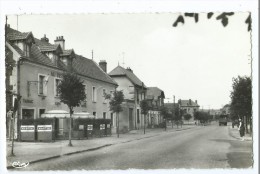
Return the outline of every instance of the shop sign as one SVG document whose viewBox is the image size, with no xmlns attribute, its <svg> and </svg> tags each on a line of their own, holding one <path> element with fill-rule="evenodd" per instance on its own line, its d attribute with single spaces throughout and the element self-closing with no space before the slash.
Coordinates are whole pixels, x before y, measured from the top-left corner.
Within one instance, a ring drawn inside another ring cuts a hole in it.
<svg viewBox="0 0 260 174">
<path fill-rule="evenodd" d="M 31 99 L 23 99 L 23 102 L 26 103 L 33 103 L 33 100 Z"/>
<path fill-rule="evenodd" d="M 87 130 L 93 130 L 93 125 L 88 125 L 87 128 Z"/>
<path fill-rule="evenodd" d="M 84 130 L 84 125 L 79 125 L 79 130 Z"/>
<path fill-rule="evenodd" d="M 51 132 L 52 130 L 52 125 L 37 125 L 37 131 L 40 132 Z"/>
<path fill-rule="evenodd" d="M 21 132 L 34 132 L 35 130 L 35 126 L 33 125 L 21 125 Z"/>
</svg>

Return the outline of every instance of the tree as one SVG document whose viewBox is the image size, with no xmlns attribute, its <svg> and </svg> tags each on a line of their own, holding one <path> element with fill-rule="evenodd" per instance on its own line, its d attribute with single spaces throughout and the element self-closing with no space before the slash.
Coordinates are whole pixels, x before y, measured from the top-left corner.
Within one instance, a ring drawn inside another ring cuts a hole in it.
<svg viewBox="0 0 260 174">
<path fill-rule="evenodd" d="M 193 117 L 189 114 L 184 114 L 184 119 L 188 121 Z"/>
<path fill-rule="evenodd" d="M 242 77 L 238 76 L 237 78 L 233 78 L 232 90 L 230 95 L 231 101 L 230 108 L 231 114 L 231 118 L 242 118 L 244 115 L 245 117 L 245 123 L 250 125 L 250 130 L 252 130 L 251 115 L 252 117 L 252 85 L 251 78 L 246 76 L 244 77 Z M 248 134 L 248 129 L 246 125 L 246 133 L 247 132 Z"/>
<path fill-rule="evenodd" d="M 119 114 L 123 109 L 121 105 L 124 100 L 124 95 L 122 91 L 119 91 L 115 90 L 112 97 L 110 94 L 106 94 L 105 98 L 110 100 L 109 105 L 110 103 L 110 111 L 114 112 L 115 114 L 116 112 L 117 128 L 117 136 L 119 139 Z"/>
<path fill-rule="evenodd" d="M 165 131 L 167 127 L 167 119 L 171 117 L 171 114 L 170 116 L 169 111 L 167 107 L 163 106 L 161 106 L 160 109 L 160 114 L 162 115 L 165 122 Z"/>
<path fill-rule="evenodd" d="M 144 135 L 145 133 L 146 119 L 146 115 L 148 114 L 149 108 L 150 110 L 149 104 L 147 100 L 142 100 L 140 104 L 141 108 L 141 112 L 144 116 Z"/>
<path fill-rule="evenodd" d="M 79 77 L 74 73 L 68 72 L 67 72 L 63 74 L 63 77 L 61 81 L 58 86 L 58 92 L 60 100 L 60 101 L 68 106 L 70 112 L 70 116 L 69 123 L 70 123 L 69 130 L 69 146 L 72 146 L 71 140 L 72 128 L 72 115 L 74 111 L 74 107 L 76 107 L 80 106 L 80 103 L 86 99 L 85 88 L 84 84 L 83 86 L 83 81 L 81 81 Z"/>
<path fill-rule="evenodd" d="M 177 27 L 178 25 L 178 23 L 180 23 L 184 24 L 185 22 L 185 17 L 190 17 L 194 18 L 195 22 L 197 23 L 199 20 L 199 14 L 197 13 L 184 13 L 184 15 L 179 15 L 174 23 L 173 22 L 173 27 Z M 228 25 L 229 19 L 228 17 L 232 16 L 233 14 L 234 16 L 234 12 L 224 12 L 220 14 L 216 17 L 216 20 L 220 20 L 223 26 L 226 27 Z M 248 31 L 251 31 L 251 22 L 252 24 L 251 18 L 251 14 L 250 12 L 247 18 L 246 18 L 244 22 L 248 25 Z M 209 12 L 208 14 L 207 12 L 207 19 L 211 19 L 214 15 L 214 13 L 213 12 Z"/>
</svg>

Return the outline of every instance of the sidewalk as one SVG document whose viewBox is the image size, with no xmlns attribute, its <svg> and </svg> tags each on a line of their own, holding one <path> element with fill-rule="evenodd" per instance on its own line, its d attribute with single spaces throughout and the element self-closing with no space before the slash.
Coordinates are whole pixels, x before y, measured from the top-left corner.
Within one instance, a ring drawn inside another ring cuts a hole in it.
<svg viewBox="0 0 260 174">
<path fill-rule="evenodd" d="M 15 156 L 10 156 L 11 148 L 11 142 L 9 141 L 6 143 L 7 147 L 6 146 L 7 152 L 7 168 L 9 169 L 13 168 L 12 165 L 13 162 L 17 162 L 26 163 L 24 162 L 34 163 L 54 158 L 56 158 L 67 155 L 89 151 L 97 150 L 105 147 L 117 144 L 130 142 L 152 137 L 158 136 L 161 134 L 190 129 L 198 126 L 190 125 L 183 125 L 181 129 L 179 126 L 178 130 L 175 125 L 174 128 L 170 127 L 167 127 L 167 131 L 161 128 L 155 129 L 146 129 L 146 134 L 143 134 L 143 129 L 135 130 L 125 134 L 120 134 L 119 139 L 115 133 L 111 136 L 106 137 L 89 139 L 85 140 L 72 140 L 73 147 L 68 147 L 68 140 L 64 140 L 53 142 L 45 142 L 47 143 L 39 142 L 14 142 L 14 152 Z"/>
<path fill-rule="evenodd" d="M 228 125 L 229 133 L 229 135 L 236 139 L 240 140 L 241 139 L 240 136 L 238 129 L 235 125 L 235 127 L 233 129 L 231 125 Z M 252 141 L 252 135 L 248 134 L 245 133 L 244 140 L 245 141 Z"/>
</svg>

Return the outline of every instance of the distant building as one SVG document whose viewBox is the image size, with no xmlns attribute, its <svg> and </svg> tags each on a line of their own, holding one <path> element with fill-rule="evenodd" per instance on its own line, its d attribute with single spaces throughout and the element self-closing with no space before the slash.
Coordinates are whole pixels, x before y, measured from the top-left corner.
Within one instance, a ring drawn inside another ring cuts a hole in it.
<svg viewBox="0 0 260 174">
<path fill-rule="evenodd" d="M 41 115 L 47 111 L 52 110 L 64 110 L 69 111 L 67 106 L 60 102 L 57 86 L 59 84 L 62 77 L 62 73 L 68 71 L 74 71 L 81 79 L 85 86 L 87 98 L 80 106 L 74 109 L 75 112 L 87 112 L 93 115 L 97 118 L 109 118 L 112 114 L 109 109 L 109 103 L 104 97 L 104 93 L 113 92 L 117 86 L 117 83 L 106 73 L 104 68 L 107 63 L 101 62 L 101 67 L 95 62 L 92 60 L 76 54 L 73 49 L 65 49 L 65 39 L 61 36 L 57 37 L 53 44 L 51 44 L 45 34 L 41 39 L 34 38 L 32 32 L 21 32 L 6 26 L 6 43 L 5 41 L 7 71 L 6 76 L 6 85 L 7 111 L 12 108 L 14 98 L 21 97 L 18 108 L 17 117 L 18 122 L 22 119 L 32 119 L 41 118 Z M 68 130 L 68 123 L 66 119 L 59 121 L 57 129 L 59 134 L 61 135 Z M 16 121 L 15 127 L 19 129 Z"/>
<path fill-rule="evenodd" d="M 163 106 L 164 106 L 164 102 L 165 96 L 164 91 L 160 89 L 157 87 L 149 87 L 147 88 L 147 92 L 146 99 L 148 100 L 149 104 L 152 109 L 150 111 L 149 109 L 147 121 L 149 127 L 153 127 L 157 125 L 158 125 L 163 122 L 163 118 L 161 114 L 160 116 L 160 107 Z"/>
<path fill-rule="evenodd" d="M 179 107 L 183 112 L 183 114 L 190 114 L 192 117 L 191 121 L 192 120 L 194 120 L 194 113 L 198 111 L 199 111 L 199 107 L 200 107 L 197 102 L 197 100 L 195 100 L 195 102 L 190 99 L 188 100 L 180 100 L 182 99 L 178 100 Z"/>
<path fill-rule="evenodd" d="M 123 110 L 120 114 L 119 119 L 120 117 L 120 124 L 119 128 L 121 132 L 126 132 L 130 130 L 143 128 L 144 122 L 144 117 L 141 113 L 140 102 L 145 99 L 147 87 L 144 84 L 133 72 L 133 70 L 128 67 L 126 69 L 118 65 L 117 67 L 112 70 L 109 74 L 118 85 L 117 90 L 122 90 L 125 98 L 125 100 L 123 104 Z"/>
</svg>

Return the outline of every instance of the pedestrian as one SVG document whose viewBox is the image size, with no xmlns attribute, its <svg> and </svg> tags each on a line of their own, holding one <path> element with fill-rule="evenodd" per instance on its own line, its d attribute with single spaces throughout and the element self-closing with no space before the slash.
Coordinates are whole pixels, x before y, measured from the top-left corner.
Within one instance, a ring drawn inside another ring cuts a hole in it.
<svg viewBox="0 0 260 174">
<path fill-rule="evenodd" d="M 241 141 L 244 141 L 245 129 L 243 121 L 242 122 L 241 118 L 239 118 L 239 124 L 238 128 L 240 135 Z"/>
</svg>

